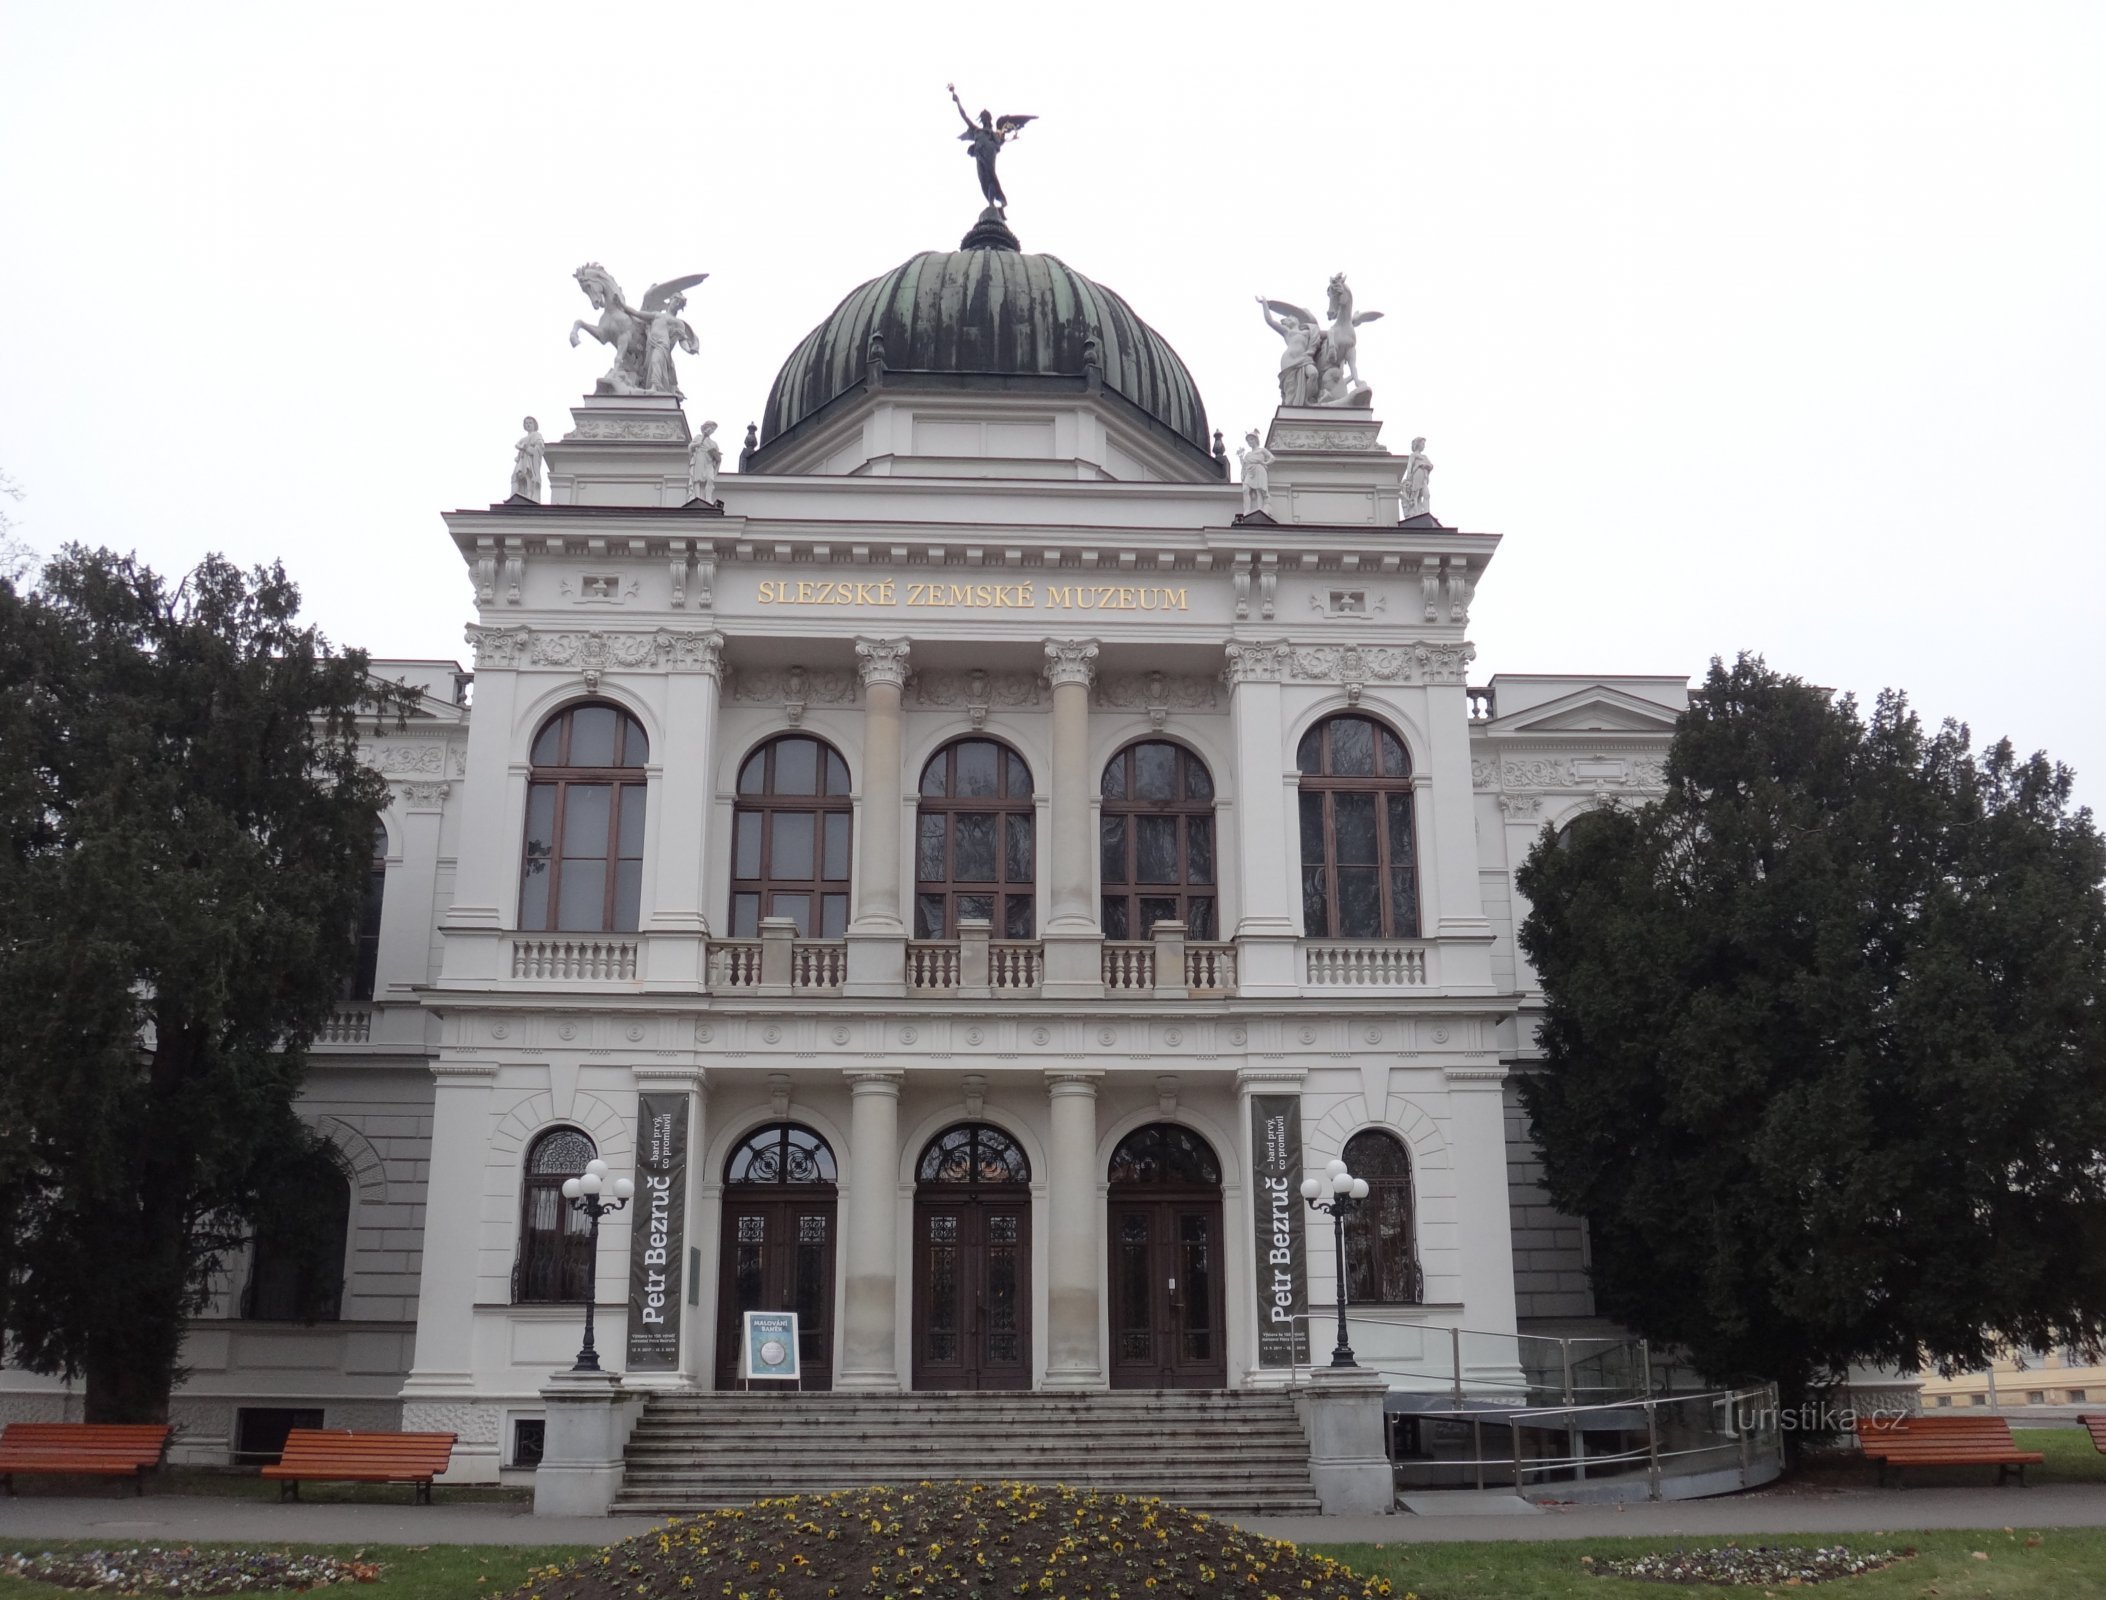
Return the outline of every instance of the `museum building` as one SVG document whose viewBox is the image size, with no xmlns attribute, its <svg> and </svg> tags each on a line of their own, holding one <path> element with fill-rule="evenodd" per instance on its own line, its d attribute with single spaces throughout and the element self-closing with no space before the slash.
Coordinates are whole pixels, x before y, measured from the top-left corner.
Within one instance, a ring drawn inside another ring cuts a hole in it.
<svg viewBox="0 0 2106 1600">
<path fill-rule="evenodd" d="M 262 1226 L 185 1342 L 178 1456 L 215 1461 L 267 1452 L 292 1424 L 454 1430 L 456 1481 L 533 1466 L 549 1373 L 572 1362 L 587 1288 L 596 1282 L 601 1358 L 637 1389 L 734 1387 L 741 1311 L 794 1310 L 802 1386 L 873 1391 L 1217 1389 L 1286 1384 L 1326 1352 L 1339 1279 L 1330 1223 L 1302 1205 L 1300 1177 L 1340 1158 L 1371 1187 L 1345 1238 L 1354 1345 L 1394 1384 L 1502 1381 L 1519 1332 L 1594 1332 L 1581 1228 L 1546 1204 L 1513 1083 L 1530 1062 L 1537 989 L 1515 945 L 1514 869 L 1545 826 L 1656 791 L 1685 679 L 1503 676 L 1472 686 L 1469 623 L 1500 539 L 1399 510 L 1408 468 L 1369 402 L 1282 405 L 1240 486 L 1178 354 L 1114 292 L 984 218 L 958 250 L 923 253 L 855 289 L 786 357 L 736 470 L 713 482 L 678 392 L 610 375 L 538 457 L 528 493 L 444 518 L 475 591 L 471 672 L 443 660 L 375 664 L 423 690 L 420 710 L 369 745 L 394 793 L 375 852 L 361 972 L 314 1053 L 301 1109 L 340 1158 L 310 1178 L 341 1220 L 335 1276 Z M 638 1185 L 595 1236 L 561 1192 L 594 1159 Z M 78 1415 L 78 1394 L 14 1370 L 0 1375 L 6 1417 Z"/>
</svg>

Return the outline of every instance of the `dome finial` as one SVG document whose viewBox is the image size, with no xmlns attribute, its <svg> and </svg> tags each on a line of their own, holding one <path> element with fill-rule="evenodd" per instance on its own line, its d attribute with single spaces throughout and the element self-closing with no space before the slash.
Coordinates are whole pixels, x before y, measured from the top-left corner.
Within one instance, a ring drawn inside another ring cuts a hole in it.
<svg viewBox="0 0 2106 1600">
<path fill-rule="evenodd" d="M 968 153 L 975 160 L 980 186 L 987 205 L 977 225 L 966 236 L 960 248 L 1021 250 L 1019 243 L 1005 225 L 1006 197 L 997 175 L 996 161 L 1005 143 L 1019 136 L 1025 125 L 1036 118 L 1031 114 L 1005 114 L 996 118 L 983 108 L 977 122 L 966 110 L 953 84 L 946 84 L 966 130 L 957 137 L 969 145 Z"/>
</svg>

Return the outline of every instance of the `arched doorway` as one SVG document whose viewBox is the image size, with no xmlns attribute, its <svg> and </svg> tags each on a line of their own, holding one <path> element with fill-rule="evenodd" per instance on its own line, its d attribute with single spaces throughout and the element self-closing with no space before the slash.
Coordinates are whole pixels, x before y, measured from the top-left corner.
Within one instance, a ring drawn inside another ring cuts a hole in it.
<svg viewBox="0 0 2106 1600">
<path fill-rule="evenodd" d="M 797 1312 L 803 1388 L 831 1388 L 837 1194 L 837 1166 L 831 1149 L 817 1132 L 794 1123 L 774 1123 L 755 1130 L 735 1148 L 726 1164 L 720 1256 L 716 1384 L 729 1389 L 738 1383 L 738 1343 L 742 1313 L 751 1310 L 785 1310 Z"/>
<path fill-rule="evenodd" d="M 1030 1169 L 1023 1151 L 1009 1134 L 987 1123 L 961 1123 L 940 1133 L 925 1147 L 918 1165 L 914 1218 L 914 1325 L 912 1383 L 917 1390 L 1029 1389 L 1032 1377 L 1030 1325 Z"/>
<path fill-rule="evenodd" d="M 1155 1122 L 1134 1131 L 1119 1143 L 1109 1163 L 1109 1295 L 1112 1387 L 1202 1388 L 1227 1386 L 1221 1167 L 1212 1147 L 1189 1127 Z"/>
</svg>

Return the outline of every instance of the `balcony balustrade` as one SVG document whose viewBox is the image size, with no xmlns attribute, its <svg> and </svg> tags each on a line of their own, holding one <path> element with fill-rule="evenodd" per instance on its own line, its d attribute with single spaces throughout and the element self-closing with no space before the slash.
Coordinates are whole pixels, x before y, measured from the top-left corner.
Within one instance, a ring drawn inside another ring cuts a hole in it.
<svg viewBox="0 0 2106 1600">
<path fill-rule="evenodd" d="M 518 935 L 512 939 L 510 974 L 514 980 L 574 982 L 632 982 L 637 978 L 639 941 L 635 938 L 609 937 Z"/>
<path fill-rule="evenodd" d="M 790 919 L 763 918 L 757 940 L 711 940 L 707 967 L 710 986 L 715 991 L 770 995 L 838 993 L 846 977 L 847 955 L 845 940 L 800 938 Z"/>
<path fill-rule="evenodd" d="M 907 948 L 908 989 L 915 993 L 950 993 L 962 998 L 1036 995 L 1042 979 L 1043 947 L 1037 940 L 992 940 L 990 923 L 977 919 L 962 919 L 956 941 L 912 941 Z"/>
<path fill-rule="evenodd" d="M 325 1044 L 364 1044 L 370 1042 L 372 1017 L 371 1009 L 363 1005 L 344 1007 L 332 1013 L 317 1033 L 315 1042 Z"/>
<path fill-rule="evenodd" d="M 1430 981 L 1428 948 L 1421 944 L 1371 940 L 1367 941 L 1304 941 L 1304 985 L 1309 988 L 1394 989 L 1426 987 Z"/>
</svg>

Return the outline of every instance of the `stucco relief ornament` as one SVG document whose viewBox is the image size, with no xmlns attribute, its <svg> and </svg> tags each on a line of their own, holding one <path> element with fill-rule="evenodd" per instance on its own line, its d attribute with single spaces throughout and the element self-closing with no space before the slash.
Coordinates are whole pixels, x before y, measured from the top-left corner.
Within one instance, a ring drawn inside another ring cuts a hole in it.
<svg viewBox="0 0 2106 1600">
<path fill-rule="evenodd" d="M 1380 311 L 1355 312 L 1353 296 L 1343 272 L 1332 277 L 1327 290 L 1328 328 L 1309 310 L 1291 303 L 1257 296 L 1267 325 L 1282 337 L 1285 344 L 1278 372 L 1282 406 L 1330 406 L 1364 408 L 1372 405 L 1373 389 L 1361 379 L 1357 365 L 1357 327 L 1383 317 Z"/>
<path fill-rule="evenodd" d="M 586 263 L 573 274 L 599 317 L 597 323 L 574 321 L 570 334 L 570 345 L 577 346 L 581 332 L 614 349 L 614 363 L 596 383 L 594 393 L 606 395 L 667 394 L 680 397 L 673 361 L 675 346 L 691 355 L 699 354 L 699 344 L 690 325 L 679 316 L 686 304 L 684 291 L 706 280 L 708 273 L 694 274 L 653 285 L 644 295 L 640 307 L 629 307 L 618 284 L 600 263 Z"/>
</svg>

